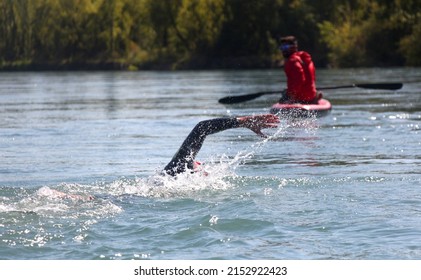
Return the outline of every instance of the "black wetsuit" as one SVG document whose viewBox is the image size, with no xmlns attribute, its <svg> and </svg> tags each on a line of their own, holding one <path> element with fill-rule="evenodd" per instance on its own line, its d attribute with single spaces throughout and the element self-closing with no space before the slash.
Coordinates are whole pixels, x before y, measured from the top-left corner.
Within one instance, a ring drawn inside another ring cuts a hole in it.
<svg viewBox="0 0 421 280">
<path fill-rule="evenodd" d="M 190 133 L 185 140 L 177 152 L 172 159 L 167 165 L 164 169 L 164 172 L 172 176 L 185 172 L 188 169 L 193 170 L 193 163 L 195 158 L 197 154 L 201 148 L 204 141 L 207 135 L 213 134 L 221 131 L 233 128 L 238 128 L 240 124 L 237 118 L 217 118 L 199 122 Z"/>
</svg>

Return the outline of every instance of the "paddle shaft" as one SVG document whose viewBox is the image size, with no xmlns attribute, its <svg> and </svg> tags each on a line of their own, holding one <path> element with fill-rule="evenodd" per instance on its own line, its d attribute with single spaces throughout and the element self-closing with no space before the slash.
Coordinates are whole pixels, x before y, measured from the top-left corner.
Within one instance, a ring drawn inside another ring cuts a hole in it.
<svg viewBox="0 0 421 280">
<path fill-rule="evenodd" d="M 356 84 L 340 86 L 336 86 L 328 87 L 318 88 L 318 90 L 335 89 L 348 88 L 352 88 L 356 87 L 370 89 L 378 89 L 393 90 L 397 90 L 402 88 L 403 84 L 401 83 L 372 83 L 368 84 Z"/>
<path fill-rule="evenodd" d="M 349 85 L 337 86 L 317 88 L 317 90 L 339 89 L 346 88 L 352 88 L 356 87 L 370 89 L 374 89 L 397 90 L 402 88 L 403 84 L 401 83 L 374 83 L 370 84 L 353 84 Z M 230 96 L 219 99 L 219 103 L 226 104 L 230 104 L 239 103 L 251 100 L 259 97 L 263 95 L 274 94 L 278 94 L 284 91 L 267 91 L 254 93 L 250 94 L 235 96 Z"/>
</svg>

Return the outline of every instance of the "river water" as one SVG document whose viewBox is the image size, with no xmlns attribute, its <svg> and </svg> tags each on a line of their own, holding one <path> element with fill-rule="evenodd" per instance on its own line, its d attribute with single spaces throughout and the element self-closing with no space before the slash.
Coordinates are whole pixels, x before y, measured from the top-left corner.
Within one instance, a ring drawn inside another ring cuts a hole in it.
<svg viewBox="0 0 421 280">
<path fill-rule="evenodd" d="M 358 88 L 326 90 L 323 95 L 334 105 L 331 114 L 321 118 L 293 119 L 283 118 L 278 128 L 265 130 L 270 138 L 262 139 L 245 129 L 234 129 L 209 136 L 198 156 L 208 174 L 187 174 L 173 180 L 157 175 L 198 121 L 215 117 L 267 113 L 278 96 L 268 95 L 237 105 L 221 105 L 216 100 L 225 96 L 285 88 L 285 79 L 281 70 L 251 71 L 119 72 L 0 72 L 0 259 L 317 259 L 421 259 L 421 69 L 413 68 L 381 69 L 317 70 L 318 87 L 359 83 L 404 82 L 403 89 L 396 91 L 370 90 Z M 59 197 L 55 191 L 80 195 L 84 200 Z"/>
</svg>

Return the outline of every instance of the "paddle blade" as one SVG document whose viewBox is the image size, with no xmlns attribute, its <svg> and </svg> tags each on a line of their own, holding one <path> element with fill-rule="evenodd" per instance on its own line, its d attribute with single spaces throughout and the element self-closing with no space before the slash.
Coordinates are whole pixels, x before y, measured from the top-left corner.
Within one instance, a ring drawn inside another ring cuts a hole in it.
<svg viewBox="0 0 421 280">
<path fill-rule="evenodd" d="M 364 88 L 369 89 L 380 89 L 393 90 L 397 90 L 402 88 L 403 84 L 401 83 L 371 83 L 369 84 L 355 84 L 356 87 Z"/>
<path fill-rule="evenodd" d="M 262 94 L 257 93 L 255 94 L 244 95 L 236 96 L 230 96 L 219 99 L 219 101 L 218 102 L 222 104 L 232 104 L 239 103 L 251 100 L 259 97 Z"/>
<path fill-rule="evenodd" d="M 280 93 L 283 91 L 269 91 L 265 92 L 261 92 L 250 94 L 235 96 L 230 96 L 219 99 L 218 102 L 222 104 L 232 104 L 239 103 L 251 100 L 259 97 L 263 95 L 270 94 Z"/>
</svg>

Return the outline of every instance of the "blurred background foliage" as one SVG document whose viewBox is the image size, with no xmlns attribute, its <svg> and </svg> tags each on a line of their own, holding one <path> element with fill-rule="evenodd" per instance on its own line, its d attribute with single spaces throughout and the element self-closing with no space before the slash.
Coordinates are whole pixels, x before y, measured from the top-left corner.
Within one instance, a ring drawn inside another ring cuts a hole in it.
<svg viewBox="0 0 421 280">
<path fill-rule="evenodd" d="M 282 57 L 277 48 L 279 36 L 294 35 L 299 39 L 299 48 L 311 53 L 318 67 L 372 67 L 395 66 L 421 66 L 421 0 L 199 0 L 0 0 L 0 68 L 7 69 L 199 69 L 217 69 L 264 68 L 277 67 L 282 64 Z"/>
</svg>

